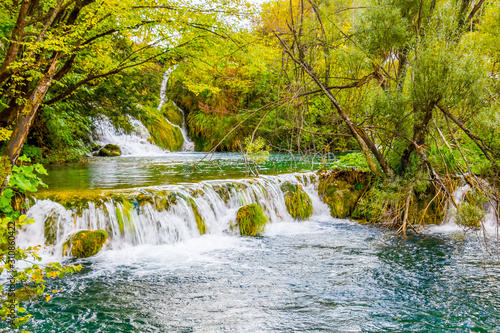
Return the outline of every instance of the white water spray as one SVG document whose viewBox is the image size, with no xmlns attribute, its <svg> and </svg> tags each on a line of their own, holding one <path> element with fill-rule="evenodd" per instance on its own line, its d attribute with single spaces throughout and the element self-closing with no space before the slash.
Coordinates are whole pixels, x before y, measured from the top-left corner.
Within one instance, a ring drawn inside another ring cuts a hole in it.
<svg viewBox="0 0 500 333">
<path fill-rule="evenodd" d="M 185 115 L 184 111 L 180 108 L 172 101 L 170 101 L 178 110 L 182 115 L 182 127 L 179 126 L 170 122 L 168 118 L 166 119 L 168 123 L 172 126 L 180 129 L 183 137 L 184 141 L 183 145 L 181 149 L 183 151 L 194 151 L 194 143 L 189 137 L 187 133 Z M 171 73 L 176 69 L 177 65 L 176 65 L 166 70 L 163 76 L 160 93 L 160 102 L 157 109 L 161 112 L 163 106 L 167 100 L 166 90 L 168 82 L 170 78 Z"/>
<path fill-rule="evenodd" d="M 102 118 L 94 120 L 95 134 L 98 138 L 96 143 L 102 146 L 109 144 L 118 145 L 121 149 L 122 155 L 135 156 L 161 156 L 169 151 L 165 150 L 151 143 L 151 138 L 148 130 L 140 121 L 134 118 L 130 117 L 129 121 L 135 130 L 129 134 L 120 129 L 116 129 L 107 116 Z"/>
<path fill-rule="evenodd" d="M 458 232 L 464 230 L 456 222 L 457 209 L 454 205 L 450 205 L 447 211 L 443 221 L 440 225 L 436 226 L 431 226 L 430 229 L 431 231 L 440 232 Z M 489 202 L 484 204 L 484 208 L 486 212 L 484 218 L 483 225 L 486 231 L 496 233 L 499 227 L 496 216 L 495 211 L 495 206 Z M 466 195 L 470 190 L 471 192 L 471 188 L 467 183 L 466 185 L 460 186 L 451 194 L 453 198 L 458 207 L 463 203 Z"/>
<path fill-rule="evenodd" d="M 45 247 L 45 253 L 61 257 L 63 242 L 72 234 L 80 230 L 91 230 L 102 229 L 107 231 L 109 238 L 107 245 L 107 250 L 114 250 L 132 246 L 172 244 L 186 241 L 200 236 L 196 214 L 203 220 L 208 234 L 223 236 L 238 234 L 238 229 L 235 225 L 236 214 L 239 208 L 250 203 L 257 203 L 262 207 L 269 219 L 269 223 L 276 223 L 282 221 L 294 221 L 287 211 L 281 185 L 287 181 L 296 184 L 301 184 L 312 200 L 315 217 L 329 216 L 329 207 L 320 200 L 317 193 L 317 175 L 313 173 L 276 176 L 264 176 L 254 179 L 218 181 L 206 181 L 195 184 L 170 186 L 115 192 L 119 196 L 103 196 L 99 199 L 68 209 L 59 203 L 47 199 L 38 201 L 26 214 L 31 218 L 35 219 L 35 223 L 23 229 L 19 234 L 18 241 L 20 245 L 51 244 Z M 141 202 L 140 197 L 149 199 Z M 118 198 L 127 197 L 126 201 Z"/>
</svg>

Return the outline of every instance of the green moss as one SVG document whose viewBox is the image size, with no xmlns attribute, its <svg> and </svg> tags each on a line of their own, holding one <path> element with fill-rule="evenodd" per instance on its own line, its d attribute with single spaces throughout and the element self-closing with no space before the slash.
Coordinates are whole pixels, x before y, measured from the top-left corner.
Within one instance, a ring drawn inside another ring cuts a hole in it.
<svg viewBox="0 0 500 333">
<path fill-rule="evenodd" d="M 109 157 L 120 156 L 121 154 L 121 150 L 119 146 L 111 144 L 107 144 L 105 147 L 100 149 L 98 155 L 99 156 L 105 156 Z"/>
<path fill-rule="evenodd" d="M 133 222 L 132 216 L 132 212 L 135 206 L 128 200 L 122 197 L 118 197 L 114 199 L 115 201 L 115 209 L 118 223 L 120 231 L 123 235 L 125 228 L 129 231 L 133 233 L 135 229 Z"/>
<path fill-rule="evenodd" d="M 162 111 L 163 115 L 173 124 L 180 126 L 182 126 L 183 122 L 183 117 L 181 113 L 177 107 L 170 102 L 171 103 L 165 103 L 161 111 Z"/>
<path fill-rule="evenodd" d="M 47 245 L 51 245 L 55 243 L 57 236 L 57 223 L 59 216 L 59 215 L 55 213 L 51 215 L 45 220 L 44 227 L 44 234 L 45 242 Z"/>
<path fill-rule="evenodd" d="M 187 201 L 191 208 L 194 214 L 195 219 L 197 224 L 198 232 L 199 230 L 200 235 L 206 234 L 207 232 L 207 227 L 203 218 L 202 217 L 200 213 L 197 205 L 193 199 L 189 198 Z"/>
<path fill-rule="evenodd" d="M 338 180 L 332 180 L 330 181 L 320 182 L 319 190 L 322 200 L 330 206 L 331 216 L 337 218 L 345 218 L 351 215 L 357 200 L 360 193 L 350 184 L 344 181 Z"/>
<path fill-rule="evenodd" d="M 146 111 L 140 118 L 141 122 L 145 125 L 149 132 L 153 143 L 157 145 L 162 148 L 167 149 L 171 151 L 178 151 L 182 147 L 184 140 L 180 128 L 172 126 L 166 119 L 164 115 L 160 114 L 154 109 L 146 109 Z"/>
<path fill-rule="evenodd" d="M 267 223 L 267 218 L 264 214 L 262 208 L 256 204 L 252 204 L 241 207 L 237 213 L 236 221 L 240 229 L 241 236 L 255 236 L 262 233 Z"/>
<path fill-rule="evenodd" d="M 67 241 L 63 245 L 63 255 L 71 255 L 77 258 L 86 258 L 94 255 L 98 253 L 102 248 L 108 237 L 108 234 L 103 230 L 98 230 L 94 231 L 84 230 L 76 233 L 69 237 Z"/>
<path fill-rule="evenodd" d="M 298 184 L 294 184 L 287 182 L 280 187 L 284 193 L 285 197 L 285 203 L 287 210 L 294 219 L 302 220 L 302 221 L 307 219 L 312 215 L 313 209 L 312 202 L 309 196 L 303 189 L 302 185 Z"/>
<path fill-rule="evenodd" d="M 157 191 L 159 192 L 155 192 L 156 197 L 154 201 L 154 206 L 156 210 L 161 211 L 168 210 L 173 206 L 177 204 L 177 195 L 174 193 L 170 193 L 166 191 Z"/>
<path fill-rule="evenodd" d="M 346 218 L 352 215 L 359 197 L 361 195 L 363 184 L 367 183 L 367 174 L 362 172 L 357 171 L 333 170 L 334 171 L 321 173 L 318 187 L 318 191 L 321 199 L 330 206 L 331 216 L 337 218 Z"/>
</svg>

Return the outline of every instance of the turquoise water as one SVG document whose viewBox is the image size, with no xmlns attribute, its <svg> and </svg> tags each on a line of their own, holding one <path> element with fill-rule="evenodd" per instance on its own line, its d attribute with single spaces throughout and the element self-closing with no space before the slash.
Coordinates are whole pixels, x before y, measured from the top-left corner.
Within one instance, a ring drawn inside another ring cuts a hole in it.
<svg viewBox="0 0 500 333">
<path fill-rule="evenodd" d="M 65 291 L 54 296 L 52 302 L 32 302 L 28 308 L 35 316 L 31 330 L 35 332 L 353 332 L 498 332 L 500 324 L 499 266 L 484 265 L 481 249 L 474 248 L 474 238 L 466 239 L 463 245 L 458 244 L 451 235 L 434 233 L 402 239 L 376 228 L 322 216 L 307 222 L 284 222 L 270 225 L 263 237 L 254 239 L 229 236 L 206 235 L 180 244 L 160 246 L 142 246 L 115 251 L 102 252 L 94 258 L 76 261 L 84 265 L 83 273 L 52 284 L 51 288 L 63 287 Z"/>
<path fill-rule="evenodd" d="M 85 159 L 77 163 L 47 165 L 48 176 L 42 177 L 48 188 L 41 191 L 49 191 L 99 189 L 113 189 L 197 182 L 204 180 L 231 179 L 247 177 L 252 174 L 245 165 L 242 155 L 238 153 L 217 153 L 205 157 L 206 153 L 196 152 L 179 152 L 166 154 L 162 156 L 144 157 L 123 156 L 110 158 L 94 157 Z M 317 156 L 301 157 L 288 154 L 272 154 L 268 162 L 259 165 L 260 173 L 266 175 L 290 172 L 318 170 L 322 164 L 322 158 Z M 331 154 L 325 157 L 325 164 L 335 160 L 335 155 Z M 251 170 L 256 170 L 254 165 Z"/>
<path fill-rule="evenodd" d="M 25 329 L 38 332 L 318 332 L 500 332 L 500 266 L 479 246 L 477 235 L 469 233 L 463 241 L 454 234 L 456 226 L 434 227 L 408 238 L 397 236 L 387 230 L 330 217 L 328 207 L 320 201 L 315 183 L 316 173 L 281 174 L 285 172 L 310 170 L 319 167 L 321 163 L 295 159 L 289 162 L 286 156 L 278 155 L 261 169 L 262 174 L 280 174 L 249 179 L 244 164 L 239 154 L 218 154 L 213 157 L 218 161 L 196 169 L 192 166 L 204 156 L 198 153 L 181 153 L 158 157 L 132 157 L 91 159 L 81 163 L 50 167 L 48 182 L 51 191 L 82 190 L 139 188 L 130 192 L 145 195 L 153 184 L 157 189 L 178 192 L 177 203 L 167 210 L 157 210 L 151 205 L 133 206 L 130 216 L 132 228 L 117 232 L 115 211 L 123 208 L 120 203 L 97 199 L 81 209 L 69 209 L 49 200 L 40 200 L 28 211 L 37 222 L 23 230 L 17 241 L 29 244 L 44 244 L 44 220 L 50 221 L 58 237 L 53 246 L 43 249 L 45 259 L 82 264 L 82 272 L 57 280 L 50 280 L 47 290 L 59 290 L 48 303 L 41 299 L 23 303 L 34 316 Z M 105 248 L 96 256 L 86 259 L 70 259 L 60 256 L 62 242 L 72 233 L 81 229 L 107 229 L 111 236 Z M 238 208 L 253 202 L 259 203 L 271 218 L 262 237 L 243 238 L 232 227 Z M 288 181 L 302 184 L 312 201 L 315 211 L 309 221 L 295 222 L 286 211 L 281 185 Z M 194 203 L 211 233 L 200 236 L 190 202 Z M 232 178 L 240 180 L 217 181 Z"/>
</svg>

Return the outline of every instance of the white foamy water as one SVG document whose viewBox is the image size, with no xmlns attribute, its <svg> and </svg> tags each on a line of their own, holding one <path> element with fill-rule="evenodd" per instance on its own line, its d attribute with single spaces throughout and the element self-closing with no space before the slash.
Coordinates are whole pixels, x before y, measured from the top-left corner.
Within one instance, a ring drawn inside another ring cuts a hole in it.
<svg viewBox="0 0 500 333">
<path fill-rule="evenodd" d="M 129 198 L 126 202 L 105 197 L 95 202 L 90 201 L 82 206 L 68 209 L 56 202 L 49 200 L 39 200 L 30 209 L 27 215 L 38 222 L 23 229 L 18 238 L 19 245 L 45 244 L 48 235 L 54 240 L 52 245 L 45 247 L 45 252 L 57 256 L 62 254 L 62 244 L 71 235 L 80 230 L 92 230 L 105 229 L 110 237 L 104 249 L 121 251 L 131 247 L 168 245 L 187 242 L 200 236 L 195 216 L 196 211 L 204 221 L 209 235 L 218 236 L 235 236 L 239 232 L 235 224 L 236 213 L 239 208 L 250 203 L 257 203 L 262 207 L 269 219 L 269 223 L 290 222 L 294 220 L 287 211 L 281 185 L 287 181 L 296 184 L 301 184 L 312 200 L 314 216 L 323 219 L 330 215 L 329 207 L 319 199 L 315 186 L 318 176 L 314 173 L 274 176 L 264 176 L 254 179 L 218 181 L 206 181 L 195 184 L 147 188 L 134 192 L 123 192 L 124 197 Z M 156 204 L 168 198 L 173 199 L 167 210 Z M 147 203 L 140 204 L 134 198 L 139 196 L 148 197 Z"/>
<path fill-rule="evenodd" d="M 107 116 L 94 120 L 95 134 L 98 138 L 96 143 L 102 146 L 109 144 L 118 145 L 121 149 L 122 155 L 127 156 L 159 156 L 164 155 L 169 152 L 155 145 L 150 142 L 151 138 L 148 130 L 140 121 L 134 118 L 130 117 L 129 121 L 135 130 L 131 133 L 127 134 L 121 129 L 116 129 Z"/>
<path fill-rule="evenodd" d="M 428 227 L 431 232 L 442 233 L 451 233 L 462 232 L 464 229 L 456 223 L 456 218 L 457 208 L 453 205 L 449 205 L 447 212 L 443 221 L 440 225 L 436 225 Z M 499 230 L 498 222 L 495 211 L 495 205 L 489 202 L 484 204 L 484 208 L 486 212 L 483 222 L 484 229 L 480 231 L 487 233 L 485 234 L 493 235 L 497 234 Z M 472 188 L 468 185 L 458 187 L 452 194 L 452 195 L 456 203 L 459 207 L 464 201 L 465 196 Z"/>
</svg>

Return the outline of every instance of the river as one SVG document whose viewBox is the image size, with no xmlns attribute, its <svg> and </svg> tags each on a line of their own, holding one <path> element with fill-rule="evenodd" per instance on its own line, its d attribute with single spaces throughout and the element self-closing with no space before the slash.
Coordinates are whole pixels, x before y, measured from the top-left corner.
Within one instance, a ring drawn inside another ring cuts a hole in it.
<svg viewBox="0 0 500 333">
<path fill-rule="evenodd" d="M 189 168 L 201 155 L 183 153 L 168 161 L 162 158 L 130 159 L 93 159 L 84 164 L 53 167 L 47 180 L 55 192 L 69 190 L 105 190 L 154 196 L 160 191 L 178 192 L 178 201 L 170 210 L 159 210 L 148 204 L 132 208 L 130 230 L 118 231 L 113 210 L 124 209 L 120 203 L 105 199 L 85 203 L 78 212 L 47 199 L 38 201 L 29 213 L 39 220 L 56 215 L 57 236 L 53 246 L 46 249 L 45 261 L 54 260 L 82 264 L 83 272 L 49 283 L 48 290 L 63 290 L 54 294 L 50 303 L 43 300 L 27 302 L 28 310 L 34 317 L 27 329 L 37 332 L 410 332 L 496 332 L 500 325 L 500 267 L 489 262 L 473 233 L 462 239 L 456 236 L 457 228 L 448 226 L 429 227 L 423 234 L 403 238 L 383 229 L 330 217 L 328 207 L 320 201 L 315 184 L 315 173 L 308 170 L 310 162 L 297 169 L 262 169 L 266 175 L 256 178 L 246 177 L 244 168 L 235 167 L 235 155 L 216 155 L 220 160 L 212 171 L 196 176 L 196 169 Z M 107 229 L 112 238 L 100 253 L 88 259 L 64 259 L 56 248 L 72 232 L 86 227 Z M 257 201 L 264 208 L 271 220 L 262 236 L 254 238 L 240 237 L 231 225 L 239 206 Z M 286 181 L 302 184 L 313 201 L 314 211 L 309 221 L 295 222 L 284 207 L 280 185 Z M 194 201 L 209 230 L 209 234 L 199 235 L 187 202 Z M 43 241 L 43 226 L 37 223 L 20 238 L 26 242 Z M 182 170 L 195 170 L 184 176 Z M 220 187 L 227 190 L 221 197 Z"/>
</svg>

